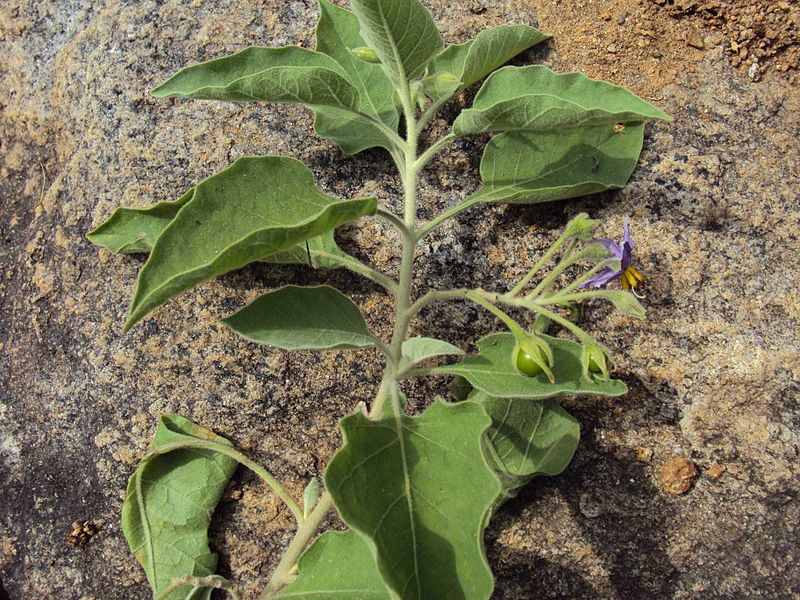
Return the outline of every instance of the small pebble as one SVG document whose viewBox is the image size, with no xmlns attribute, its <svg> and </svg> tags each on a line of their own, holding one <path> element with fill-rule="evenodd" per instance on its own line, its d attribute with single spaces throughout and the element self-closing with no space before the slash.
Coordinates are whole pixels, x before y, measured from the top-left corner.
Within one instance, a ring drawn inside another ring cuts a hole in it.
<svg viewBox="0 0 800 600">
<path fill-rule="evenodd" d="M 675 457 L 666 462 L 663 466 L 659 475 L 659 480 L 664 491 L 669 494 L 678 495 L 686 493 L 690 488 L 697 475 L 697 469 L 693 462 L 687 457 Z"/>
<path fill-rule="evenodd" d="M 636 459 L 641 462 L 646 463 L 651 463 L 654 453 L 652 448 L 641 447 L 636 449 Z"/>
<path fill-rule="evenodd" d="M 727 470 L 725 466 L 719 463 L 715 463 L 705 471 L 705 474 L 710 477 L 716 479 L 722 476 Z"/>
<path fill-rule="evenodd" d="M 614 44 L 610 44 L 607 48 L 607 52 L 613 54 L 617 52 L 617 48 Z"/>
<path fill-rule="evenodd" d="M 701 50 L 705 49 L 705 44 L 703 39 L 697 31 L 692 29 L 687 32 L 686 37 L 686 43 L 690 46 Z"/>
<path fill-rule="evenodd" d="M 758 63 L 754 61 L 751 65 L 748 70 L 748 75 L 752 81 L 757 82 L 760 80 L 761 76 Z"/>
</svg>

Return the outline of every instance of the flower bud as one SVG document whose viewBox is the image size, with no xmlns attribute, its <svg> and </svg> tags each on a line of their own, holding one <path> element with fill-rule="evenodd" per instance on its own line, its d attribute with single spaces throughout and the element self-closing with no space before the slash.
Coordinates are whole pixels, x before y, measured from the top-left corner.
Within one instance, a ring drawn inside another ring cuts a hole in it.
<svg viewBox="0 0 800 600">
<path fill-rule="evenodd" d="M 573 236 L 582 241 L 586 241 L 592 238 L 593 230 L 600 224 L 600 220 L 590 219 L 586 213 L 581 213 L 572 219 L 567 226 L 567 234 Z"/>
<path fill-rule="evenodd" d="M 613 304 L 616 309 L 626 315 L 639 319 L 645 319 L 645 309 L 633 294 L 626 291 L 612 290 L 608 290 L 603 293 Z"/>
<path fill-rule="evenodd" d="M 374 49 L 367 47 L 358 47 L 351 50 L 351 54 L 355 57 L 366 62 L 373 63 L 379 63 L 380 59 Z"/>
<path fill-rule="evenodd" d="M 541 337 L 537 335 L 529 335 L 522 339 L 519 339 L 515 347 L 513 356 L 514 364 L 517 370 L 524 375 L 530 377 L 534 377 L 544 371 L 549 381 L 553 383 L 555 378 L 551 370 L 553 363 L 553 354 L 549 344 Z"/>
<path fill-rule="evenodd" d="M 435 78 L 436 84 L 446 84 L 461 83 L 459 79 L 453 74 L 449 72 L 441 72 L 436 74 Z"/>
<path fill-rule="evenodd" d="M 610 377 L 609 371 L 610 355 L 607 349 L 597 342 L 589 342 L 583 346 L 581 356 L 583 376 L 590 381 L 596 379 L 604 381 L 608 380 Z"/>
</svg>

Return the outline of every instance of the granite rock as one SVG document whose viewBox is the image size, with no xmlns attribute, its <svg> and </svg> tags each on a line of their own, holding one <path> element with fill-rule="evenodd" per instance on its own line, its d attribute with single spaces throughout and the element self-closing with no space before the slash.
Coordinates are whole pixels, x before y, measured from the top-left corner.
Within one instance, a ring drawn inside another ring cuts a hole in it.
<svg viewBox="0 0 800 600">
<path fill-rule="evenodd" d="M 140 206 L 175 197 L 244 154 L 294 155 L 308 163 L 325 191 L 342 196 L 374 194 L 397 210 L 398 181 L 385 154 L 375 150 L 350 159 L 312 133 L 310 113 L 298 107 L 153 100 L 146 91 L 177 68 L 252 45 L 313 44 L 314 3 L 308 0 L 141 0 L 5 0 L 0 6 L 0 580 L 10 598 L 148 598 L 149 590 L 121 535 L 119 517 L 126 481 L 150 440 L 159 414 L 174 410 L 226 436 L 300 494 L 308 478 L 321 472 L 338 444 L 337 421 L 360 401 L 369 401 L 382 366 L 377 352 L 292 353 L 255 347 L 219 325 L 218 319 L 281 282 L 335 284 L 356 299 L 379 335 L 390 334 L 391 305 L 378 288 L 351 274 L 259 265 L 221 278 L 169 302 L 126 336 L 121 331 L 141 258 L 113 256 L 88 244 L 84 234 L 122 204 Z M 466 3 L 429 2 L 447 41 L 461 42 L 491 24 L 538 21 L 556 40 L 516 61 L 540 61 L 558 70 L 580 70 L 630 87 L 676 117 L 673 123 L 648 126 L 643 158 L 628 187 L 621 192 L 543 206 L 487 207 L 470 211 L 429 238 L 420 250 L 416 288 L 468 284 L 501 290 L 523 275 L 571 216 L 584 211 L 604 221 L 604 234 L 618 238 L 624 215 L 630 215 L 639 269 L 646 275 L 648 320 L 633 323 L 599 306 L 588 309 L 584 324 L 616 353 L 617 372 L 631 388 L 623 399 L 583 399 L 564 402 L 582 423 L 582 441 L 572 466 L 560 477 L 535 481 L 498 513 L 487 534 L 489 557 L 497 576 L 496 598 L 786 598 L 798 592 L 800 407 L 800 288 L 799 284 L 800 97 L 789 81 L 767 76 L 756 84 L 730 65 L 721 48 L 685 50 L 679 22 L 634 2 L 555 2 L 496 0 L 477 13 Z M 212 544 L 222 554 L 221 571 L 240 582 L 252 599 L 291 535 L 291 517 L 251 474 L 239 470 L 212 526 Z M 475 188 L 482 139 L 457 142 L 425 172 L 421 192 L 421 217 L 427 218 Z M 414 325 L 415 332 L 449 339 L 465 348 L 499 325 L 472 307 L 432 305 Z M 397 240 L 380 221 L 366 220 L 339 230 L 341 244 L 390 273 L 398 266 Z M 673 456 L 688 456 L 701 472 L 686 495 L 663 493 L 657 474 Z M 407 386 L 412 409 L 424 407 L 445 382 L 432 379 Z M 84 545 L 66 543 L 74 522 L 94 522 L 98 532 Z M 623 11 L 630 36 L 599 16 Z M 453 102 L 433 126 L 440 131 L 458 112 Z M 715 464 L 725 468 L 717 477 L 702 474 Z M 619 48 L 611 60 L 602 49 L 613 43 Z"/>
</svg>

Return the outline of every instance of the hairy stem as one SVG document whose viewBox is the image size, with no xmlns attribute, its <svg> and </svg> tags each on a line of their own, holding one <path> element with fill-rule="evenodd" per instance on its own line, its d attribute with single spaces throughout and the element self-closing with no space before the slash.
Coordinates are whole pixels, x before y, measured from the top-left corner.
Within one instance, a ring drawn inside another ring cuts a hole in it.
<svg viewBox="0 0 800 600">
<path fill-rule="evenodd" d="M 391 293 L 396 293 L 397 287 L 397 283 L 384 273 L 371 267 L 352 257 L 347 255 L 333 254 L 323 251 L 315 251 L 318 256 L 340 263 L 348 269 L 369 279 L 379 284 Z"/>
<path fill-rule="evenodd" d="M 511 291 L 511 295 L 515 296 L 519 294 L 537 273 L 555 253 L 568 237 L 567 233 L 565 231 L 545 254 L 544 253 L 532 268 L 519 282 Z"/>
<path fill-rule="evenodd" d="M 372 419 L 379 419 L 383 414 L 387 399 L 393 402 L 397 395 L 397 381 L 402 351 L 402 344 L 406 337 L 410 320 L 414 313 L 411 309 L 411 289 L 413 277 L 414 255 L 418 238 L 416 230 L 417 195 L 416 191 L 418 172 L 423 165 L 416 160 L 418 129 L 411 95 L 407 86 L 400 94 L 405 116 L 407 138 L 400 147 L 403 152 L 403 156 L 392 153 L 400 172 L 404 190 L 404 212 L 403 221 L 384 210 L 379 212 L 380 216 L 397 225 L 403 237 L 403 245 L 399 281 L 391 290 L 395 298 L 396 314 L 391 343 L 383 350 L 387 355 L 387 362 L 382 381 L 368 416 Z M 305 520 L 301 520 L 293 539 L 277 566 L 260 598 L 264 600 L 272 598 L 293 579 L 291 572 L 303 552 L 313 539 L 334 504 L 331 494 L 325 491 L 312 511 Z"/>
<path fill-rule="evenodd" d="M 271 598 L 282 588 L 292 581 L 291 571 L 297 563 L 300 556 L 315 535 L 318 529 L 327 516 L 333 505 L 333 499 L 329 492 L 325 491 L 308 517 L 297 530 L 289 546 L 278 564 L 260 598 L 264 600 Z"/>
</svg>

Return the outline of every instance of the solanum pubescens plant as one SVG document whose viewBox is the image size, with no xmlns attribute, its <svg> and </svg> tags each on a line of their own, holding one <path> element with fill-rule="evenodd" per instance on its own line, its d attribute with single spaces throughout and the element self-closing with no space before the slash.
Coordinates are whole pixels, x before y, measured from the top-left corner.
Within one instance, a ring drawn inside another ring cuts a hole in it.
<svg viewBox="0 0 800 600">
<path fill-rule="evenodd" d="M 380 349 L 386 360 L 383 376 L 368 410 L 362 404 L 340 422 L 344 443 L 325 470 L 323 488 L 314 478 L 299 501 L 271 474 L 214 433 L 174 414 L 161 417 L 151 448 L 131 478 L 122 516 L 124 533 L 158 598 L 208 598 L 215 587 L 237 595 L 234 584 L 215 574 L 216 558 L 208 547 L 207 530 L 212 512 L 238 462 L 254 470 L 290 509 L 297 523 L 296 533 L 267 582 L 261 598 L 394 599 L 485 599 L 494 587 L 481 538 L 495 509 L 533 476 L 558 474 L 568 465 L 578 443 L 579 425 L 556 401 L 562 395 L 621 395 L 627 387 L 609 375 L 609 352 L 566 315 L 581 301 L 604 299 L 626 314 L 640 319 L 645 314 L 634 293 L 641 277 L 631 264 L 632 245 L 626 224 L 623 245 L 593 238 L 597 222 L 579 214 L 512 290 L 432 289 L 412 298 L 415 249 L 421 240 L 460 212 L 484 202 L 531 203 L 559 200 L 624 186 L 639 158 L 645 121 L 669 119 L 664 113 L 623 88 L 574 73 L 558 74 L 542 66 L 498 67 L 549 36 L 525 25 L 495 27 L 465 43 L 445 47 L 429 12 L 416 0 L 351 0 L 351 12 L 321 0 L 316 49 L 251 47 L 233 55 L 183 69 L 154 90 L 152 95 L 236 102 L 302 102 L 315 113 L 315 130 L 350 155 L 375 146 L 387 150 L 397 166 L 404 195 L 403 215 L 395 214 L 372 198 L 338 199 L 318 191 L 308 168 L 291 157 L 244 157 L 176 199 L 144 209 L 121 208 L 88 238 L 115 253 L 150 253 L 140 272 L 125 331 L 172 297 L 210 279 L 253 262 L 306 263 L 318 269 L 347 268 L 385 288 L 395 305 L 394 331 L 388 341 L 374 336 L 355 304 L 335 288 L 286 286 L 269 292 L 222 321 L 236 333 L 257 344 L 292 350 Z M 449 143 L 465 135 L 491 133 L 480 167 L 481 188 L 424 224 L 417 219 L 417 184 L 422 169 Z M 445 340 L 409 336 L 410 321 L 428 304 L 448 300 L 470 300 L 499 318 L 508 330 L 477 340 L 477 354 L 468 356 Z M 383 218 L 400 232 L 402 258 L 397 279 L 341 251 L 333 235 L 336 226 L 365 217 Z M 405 379 L 435 375 L 457 376 L 469 397 L 450 403 L 437 396 L 420 415 L 408 415 L 401 387 Z M 470 108 L 461 111 L 446 134 L 421 149 L 417 141 L 440 107 L 455 94 L 485 78 Z M 334 507 L 348 530 L 317 533 Z M 554 325 L 578 340 L 547 335 Z M 440 364 L 444 355 L 460 357 L 456 363 Z M 618 277 L 622 290 L 604 287 Z"/>
</svg>

